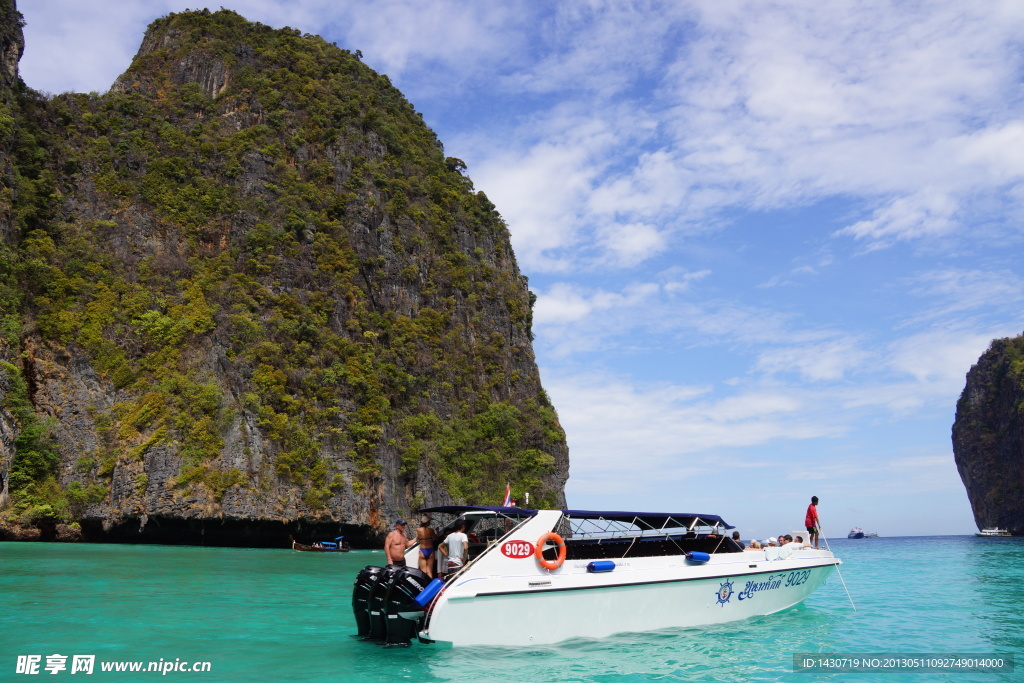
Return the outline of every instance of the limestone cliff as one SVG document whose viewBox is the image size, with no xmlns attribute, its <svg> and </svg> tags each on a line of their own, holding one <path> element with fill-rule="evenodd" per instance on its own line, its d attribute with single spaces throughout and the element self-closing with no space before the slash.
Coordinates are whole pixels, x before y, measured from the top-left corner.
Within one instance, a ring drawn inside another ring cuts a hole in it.
<svg viewBox="0 0 1024 683">
<path fill-rule="evenodd" d="M 48 100 L 17 84 L 16 71 L 2 83 L 8 129 L 0 129 L 0 147 L 8 151 L 0 206 L 0 475 L 8 492 L 7 522 L 47 527 L 77 521 L 88 539 L 279 545 L 289 533 L 346 533 L 371 543 L 398 516 L 419 506 L 455 502 L 498 504 L 507 482 L 540 505 L 562 505 L 569 463 L 565 437 L 540 382 L 531 344 L 531 294 L 517 267 L 505 224 L 483 193 L 475 191 L 460 159 L 445 158 L 441 144 L 401 94 L 351 52 L 295 30 L 250 23 L 231 11 L 172 13 L 151 25 L 132 64 L 105 95 L 66 94 Z M 21 53 L 17 43 L 2 42 L 5 74 L 9 55 Z"/>
<path fill-rule="evenodd" d="M 6 87 L 10 87 L 19 81 L 18 70 L 18 64 L 24 52 L 23 17 L 16 9 L 14 0 L 0 0 L 0 84 Z"/>
<path fill-rule="evenodd" d="M 1017 535 L 1024 534 L 1024 411 L 1024 337 L 995 340 L 967 375 L 966 386 L 958 402 L 952 436 L 955 461 L 964 484 L 979 528 L 1001 527 Z"/>
<path fill-rule="evenodd" d="M 11 159 L 12 145 L 16 124 L 14 100 L 14 93 L 21 85 L 18 75 L 18 63 L 24 51 L 23 22 L 22 15 L 17 11 L 13 0 L 0 0 L 0 187 L 9 188 L 14 185 L 16 177 Z M 5 400 L 11 389 L 11 382 L 4 373 L 0 372 L 0 510 L 9 503 L 9 490 L 8 473 L 14 457 L 14 443 L 18 430 L 18 425 Z M 12 232 L 11 210 L 11 191 L 0 194 L 0 240 L 6 241 Z M 0 307 L 0 316 L 5 312 Z"/>
</svg>

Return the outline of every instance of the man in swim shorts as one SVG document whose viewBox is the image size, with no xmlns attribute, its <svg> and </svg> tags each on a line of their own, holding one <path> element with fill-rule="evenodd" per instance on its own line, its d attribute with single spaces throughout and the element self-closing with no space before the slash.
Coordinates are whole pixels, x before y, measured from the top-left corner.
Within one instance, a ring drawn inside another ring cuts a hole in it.
<svg viewBox="0 0 1024 683">
<path fill-rule="evenodd" d="M 412 545 L 415 541 L 407 538 L 405 534 L 407 525 L 404 520 L 400 519 L 395 521 L 395 528 L 390 532 L 386 538 L 384 547 L 388 564 L 403 567 L 407 566 L 404 555 L 407 548 Z"/>
<path fill-rule="evenodd" d="M 435 576 L 433 570 L 435 562 L 434 554 L 435 548 L 436 534 L 430 525 L 431 517 L 424 515 L 421 519 L 420 527 L 417 530 L 417 539 L 419 542 L 419 554 L 418 561 L 419 569 L 432 578 Z"/>
</svg>

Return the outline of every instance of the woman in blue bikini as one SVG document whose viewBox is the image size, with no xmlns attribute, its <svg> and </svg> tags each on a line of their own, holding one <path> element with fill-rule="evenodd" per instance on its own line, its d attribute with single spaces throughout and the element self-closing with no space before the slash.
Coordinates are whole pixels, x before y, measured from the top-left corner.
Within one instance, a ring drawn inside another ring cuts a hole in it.
<svg viewBox="0 0 1024 683">
<path fill-rule="evenodd" d="M 425 515 L 421 519 L 421 524 L 417 530 L 417 539 L 419 542 L 419 555 L 418 559 L 419 569 L 432 578 L 434 577 L 433 567 L 435 563 L 433 557 L 435 550 L 435 546 L 436 534 L 430 526 L 431 518 Z"/>
</svg>

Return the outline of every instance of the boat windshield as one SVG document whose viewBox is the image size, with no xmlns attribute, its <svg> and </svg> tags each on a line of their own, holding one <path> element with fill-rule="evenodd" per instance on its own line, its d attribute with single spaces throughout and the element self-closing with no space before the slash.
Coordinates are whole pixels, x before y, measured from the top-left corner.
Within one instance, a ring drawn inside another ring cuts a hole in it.
<svg viewBox="0 0 1024 683">
<path fill-rule="evenodd" d="M 455 521 L 462 519 L 466 522 L 466 532 L 470 539 L 471 544 L 484 543 L 492 543 L 502 537 L 525 519 L 535 515 L 536 511 L 513 507 L 459 506 L 452 505 L 421 509 L 419 512 L 428 514 L 435 518 L 438 529 L 439 538 L 444 538 L 454 530 Z M 472 557 L 477 553 L 470 552 Z"/>
</svg>

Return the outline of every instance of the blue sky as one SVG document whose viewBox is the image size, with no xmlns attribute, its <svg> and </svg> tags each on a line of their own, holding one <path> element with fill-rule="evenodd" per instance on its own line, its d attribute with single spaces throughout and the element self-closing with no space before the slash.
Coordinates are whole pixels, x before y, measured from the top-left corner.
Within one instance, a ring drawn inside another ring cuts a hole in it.
<svg viewBox="0 0 1024 683">
<path fill-rule="evenodd" d="M 975 524 L 952 458 L 950 431 L 966 372 L 993 339 L 1023 332 L 1024 94 L 1024 4 L 1013 2 L 640 2 L 236 0 L 224 6 L 274 27 L 292 26 L 362 52 L 366 63 L 391 77 L 506 219 L 521 268 L 536 295 L 535 348 L 543 379 L 569 437 L 571 463 L 567 500 L 576 508 L 689 511 L 721 514 L 749 538 L 800 528 L 810 495 L 818 495 L 826 535 L 843 536 L 853 524 L 884 535 L 973 533 Z M 20 73 L 29 86 L 45 92 L 104 91 L 128 65 L 150 20 L 196 4 L 169 0 L 22 0 L 27 46 Z"/>
</svg>

